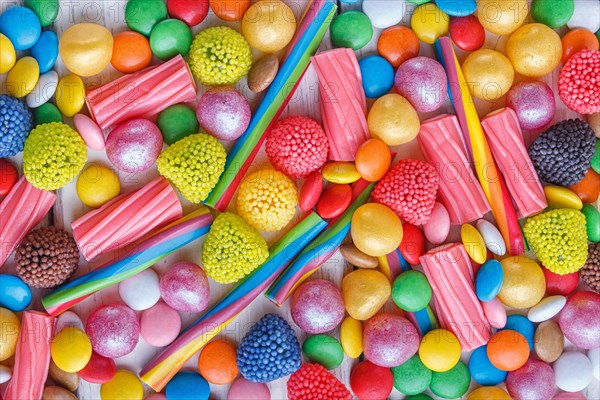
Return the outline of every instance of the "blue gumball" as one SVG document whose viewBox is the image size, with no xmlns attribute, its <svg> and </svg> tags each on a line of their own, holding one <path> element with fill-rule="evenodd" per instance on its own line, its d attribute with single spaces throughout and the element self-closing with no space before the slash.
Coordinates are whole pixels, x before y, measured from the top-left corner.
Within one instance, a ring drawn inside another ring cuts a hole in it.
<svg viewBox="0 0 600 400">
<path fill-rule="evenodd" d="M 165 389 L 167 400 L 208 400 L 210 395 L 210 387 L 208 382 L 199 374 L 193 371 L 183 371 L 178 373 L 170 380 Z"/>
<path fill-rule="evenodd" d="M 534 347 L 535 326 L 528 318 L 522 315 L 516 314 L 508 315 L 506 325 L 500 330 L 512 330 L 516 331 L 525 337 L 529 343 L 530 351 L 533 351 Z"/>
<path fill-rule="evenodd" d="M 392 65 L 384 58 L 380 56 L 369 56 L 360 60 L 359 62 L 362 78 L 362 82 L 366 97 L 371 98 L 375 98 L 380 97 L 388 93 L 393 86 L 394 82 L 394 70 Z"/>
<path fill-rule="evenodd" d="M 497 368 L 490 362 L 487 353 L 487 346 L 481 346 L 473 351 L 470 357 L 468 367 L 472 378 L 479 384 L 485 386 L 494 386 L 504 382 L 508 373 Z"/>
</svg>

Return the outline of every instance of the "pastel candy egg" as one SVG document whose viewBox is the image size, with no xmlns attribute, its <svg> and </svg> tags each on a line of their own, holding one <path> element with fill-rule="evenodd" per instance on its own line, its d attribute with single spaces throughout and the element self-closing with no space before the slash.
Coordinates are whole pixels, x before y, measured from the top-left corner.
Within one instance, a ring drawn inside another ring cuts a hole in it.
<svg viewBox="0 0 600 400">
<path fill-rule="evenodd" d="M 474 13 L 477 7 L 476 0 L 466 0 L 458 2 L 451 0 L 436 0 L 436 5 L 445 13 L 451 16 L 456 17 L 466 16 Z"/>
<path fill-rule="evenodd" d="M 506 386 L 512 398 L 521 399 L 529 398 L 532 399 L 551 399 L 555 390 L 555 377 L 551 366 L 542 361 L 530 358 L 524 366 L 515 371 L 509 372 L 506 381 Z"/>
<path fill-rule="evenodd" d="M 391 368 L 394 378 L 394 387 L 403 394 L 412 395 L 416 395 L 421 393 L 427 389 L 432 379 L 432 371 L 430 370 L 423 364 L 418 355 L 415 355 L 401 365 Z"/>
<path fill-rule="evenodd" d="M 497 255 L 502 256 L 506 253 L 506 246 L 504 242 L 503 238 L 499 230 L 495 225 L 488 221 L 483 219 L 477 220 L 477 228 L 479 232 L 483 238 L 486 246 L 488 250 Z"/>
<path fill-rule="evenodd" d="M 419 335 L 415 327 L 411 322 L 397 314 L 383 313 L 375 316 L 371 318 L 365 323 L 363 333 L 363 345 L 365 358 L 375 364 L 384 367 L 390 367 L 397 366 L 405 362 L 418 352 L 419 348 Z"/>
<path fill-rule="evenodd" d="M 265 53 L 274 53 L 284 48 L 291 41 L 296 29 L 296 20 L 293 11 L 283 2 L 277 0 L 267 3 L 261 2 L 255 3 L 249 8 L 244 15 L 242 22 L 242 33 L 250 45 L 254 48 Z"/>
<path fill-rule="evenodd" d="M 560 275 L 548 270 L 547 268 L 543 267 L 542 269 L 545 277 L 546 283 L 546 293 L 549 295 L 561 295 L 566 296 L 570 294 L 576 290 L 579 284 L 579 273 L 577 272 L 570 273 L 568 274 Z"/>
<path fill-rule="evenodd" d="M 504 279 L 501 290 L 498 294 L 498 298 L 507 306 L 517 308 L 528 308 L 538 303 L 542 298 L 545 292 L 545 280 L 544 275 L 539 265 L 535 261 L 522 256 L 514 256 L 503 259 L 501 262 L 504 273 Z"/>
<path fill-rule="evenodd" d="M 461 17 L 450 17 L 449 33 L 456 46 L 465 51 L 472 51 L 480 49 L 485 44 L 485 31 L 478 18 L 472 15 Z"/>
<path fill-rule="evenodd" d="M 435 372 L 445 372 L 450 370 L 456 366 L 460 359 L 461 347 L 457 337 L 450 331 L 443 329 L 434 329 L 426 334 L 423 338 L 418 349 L 420 359 L 426 367 Z"/>
<path fill-rule="evenodd" d="M 9 94 L 17 98 L 21 98 L 26 96 L 34 90 L 39 78 L 39 67 L 36 60 L 32 57 L 27 56 L 19 59 L 14 66 L 9 72 L 6 78 L 6 86 L 8 94 Z"/>
<path fill-rule="evenodd" d="M 523 130 L 532 131 L 540 130 L 547 126 L 553 119 L 556 110 L 554 94 L 551 88 L 543 82 L 538 81 L 518 82 L 508 91 L 506 98 L 506 105 L 515 111 L 520 126 Z"/>
<path fill-rule="evenodd" d="M 6 383 L 7 382 L 11 379 L 12 375 L 12 371 L 7 367 L 3 365 L 0 365 L 0 384 Z"/>
<path fill-rule="evenodd" d="M 250 121 L 251 114 L 248 102 L 242 94 L 230 87 L 217 87 L 209 90 L 201 97 L 198 103 L 197 113 L 197 117 L 201 127 L 208 133 L 220 140 L 232 141 L 236 139 L 244 133 L 247 128 Z"/>
<path fill-rule="evenodd" d="M 549 206 L 555 208 L 569 208 L 577 210 L 581 210 L 583 206 L 581 199 L 572 191 L 564 187 L 558 186 L 549 185 L 544 187 L 544 192 Z"/>
<path fill-rule="evenodd" d="M 419 259 L 426 251 L 426 244 L 424 235 L 420 229 L 414 225 L 405 222 L 402 224 L 403 228 L 403 238 L 399 248 L 399 250 L 408 263 L 412 265 L 417 265 L 420 263 Z"/>
<path fill-rule="evenodd" d="M 563 333 L 566 338 L 575 345 L 583 349 L 592 349 L 600 347 L 600 330 L 598 330 L 597 322 L 599 318 L 600 302 L 600 295 L 594 292 L 588 291 L 582 291 L 574 294 L 569 297 L 565 306 L 560 313 L 558 318 L 558 322 Z"/>
<path fill-rule="evenodd" d="M 124 370 L 118 370 L 114 376 L 113 379 L 108 382 L 103 384 L 100 388 L 100 394 L 101 400 L 118 400 L 122 399 L 135 400 L 143 400 L 144 392 L 143 386 L 138 377 L 130 371 Z"/>
<path fill-rule="evenodd" d="M 444 242 L 448 236 L 450 229 L 450 218 L 447 210 L 440 202 L 436 202 L 432 210 L 430 219 L 427 223 L 423 225 L 423 232 L 428 241 L 433 244 L 440 244 Z"/>
<path fill-rule="evenodd" d="M 513 66 L 515 71 L 523 75 L 531 77 L 540 77 L 548 74 L 559 64 L 562 56 L 562 46 L 559 35 L 546 25 L 535 23 L 524 25 L 515 31 L 508 40 L 506 47 L 506 53 Z"/>
<path fill-rule="evenodd" d="M 362 10 L 369 18 L 373 26 L 373 27 L 383 29 L 398 24 L 402 19 L 405 13 L 407 6 L 407 2 L 404 0 L 364 0 L 362 4 Z"/>
<path fill-rule="evenodd" d="M 527 0 L 477 0 L 477 15 L 481 23 L 486 30 L 497 35 L 505 35 L 513 32 L 522 25 L 528 14 L 529 5 Z"/>
<path fill-rule="evenodd" d="M 349 315 L 353 318 L 362 321 L 366 320 L 372 317 L 385 303 L 389 299 L 391 291 L 389 280 L 379 271 L 364 269 L 358 269 L 345 276 L 342 282 L 342 292 L 346 309 Z"/>
<path fill-rule="evenodd" d="M 568 29 L 583 28 L 591 32 L 596 32 L 600 30 L 600 3 L 595 1 L 578 0 L 574 0 L 574 9 L 573 14 L 567 23 Z"/>
<path fill-rule="evenodd" d="M 483 311 L 491 327 L 498 329 L 502 328 L 506 325 L 507 319 L 506 309 L 505 309 L 503 304 L 496 298 L 489 301 L 481 303 L 482 305 Z"/>
<path fill-rule="evenodd" d="M 449 16 L 433 3 L 426 3 L 421 5 L 420 5 L 415 9 L 411 18 L 411 28 L 420 40 L 429 44 L 433 44 L 438 38 L 447 34 L 449 26 Z"/>
<path fill-rule="evenodd" d="M 80 23 L 71 26 L 62 34 L 59 43 L 59 53 L 67 69 L 76 74 L 84 77 L 96 75 L 103 71 L 109 64 L 111 60 L 113 49 L 113 38 L 111 33 L 104 27 L 100 25 L 89 23 Z"/>
<path fill-rule="evenodd" d="M 243 377 L 238 377 L 230 387 L 227 396 L 227 400 L 270 400 L 271 397 L 269 387 L 264 383 L 253 382 L 249 381 Z"/>
<path fill-rule="evenodd" d="M 466 400 L 487 400 L 491 399 L 498 400 L 511 400 L 510 395 L 506 391 L 499 387 L 493 386 L 484 386 L 476 389 L 469 393 Z"/>
<path fill-rule="evenodd" d="M 506 378 L 508 372 L 496 368 L 490 361 L 487 354 L 487 346 L 481 346 L 473 351 L 469 359 L 468 367 L 472 378 L 480 385 L 488 385 L 493 386 L 502 383 Z"/>
<path fill-rule="evenodd" d="M 557 360 L 563 352 L 564 346 L 564 336 L 558 324 L 552 320 L 548 320 L 541 323 L 536 330 L 534 340 L 535 342 L 534 347 L 537 357 L 543 361 L 551 363 Z"/>
<path fill-rule="evenodd" d="M 163 141 L 161 133 L 158 127 L 152 122 L 145 119 L 138 118 L 132 119 L 120 125 L 108 134 L 105 145 L 107 155 L 112 164 L 120 170 L 131 173 L 144 171 L 152 166 L 160 154 L 163 146 Z"/>
<path fill-rule="evenodd" d="M 395 86 L 398 93 L 405 97 L 418 112 L 427 112 L 434 111 L 440 108 L 447 98 L 447 79 L 445 71 L 440 63 L 428 57 L 414 57 L 401 64 L 396 72 L 395 79 Z"/>
<path fill-rule="evenodd" d="M 497 260 L 489 260 L 482 265 L 477 274 L 475 282 L 475 291 L 480 301 L 485 302 L 490 301 L 496 297 L 501 289 L 504 278 L 504 274 L 502 266 Z"/>
<path fill-rule="evenodd" d="M 507 317 L 507 321 L 503 329 L 512 330 L 517 332 L 524 336 L 529 344 L 530 350 L 534 350 L 534 343 L 535 327 L 533 323 L 526 317 L 522 315 L 516 314 L 512 314 Z"/>
<path fill-rule="evenodd" d="M 0 306 L 0 325 L 2 328 L 0 331 L 0 362 L 8 359 L 13 356 L 16 350 L 21 324 L 17 316 L 11 311 Z"/>
<path fill-rule="evenodd" d="M 61 113 L 68 117 L 71 117 L 80 112 L 83 107 L 85 100 L 85 87 L 80 77 L 74 74 L 68 74 L 59 79 L 56 91 L 56 104 Z"/>
<path fill-rule="evenodd" d="M 62 370 L 70 373 L 79 371 L 87 365 L 92 355 L 92 347 L 89 339 L 85 332 L 75 327 L 67 327 L 56 334 L 51 345 L 51 351 L 52 359 L 57 366 Z"/>
<path fill-rule="evenodd" d="M 102 131 L 98 125 L 89 117 L 83 114 L 76 114 L 73 118 L 73 122 L 76 129 L 88 147 L 93 150 L 99 151 L 104 149 L 105 145 L 105 139 Z"/>
<path fill-rule="evenodd" d="M 30 8 L 19 6 L 7 8 L 0 16 L 0 33 L 4 34 L 9 39 L 16 50 L 25 50 L 30 49 L 36 43 L 40 36 L 41 32 L 41 25 L 38 17 Z"/>
<path fill-rule="evenodd" d="M 119 294 L 122 300 L 132 309 L 138 311 L 145 310 L 156 304 L 160 298 L 160 293 L 159 278 L 156 272 L 149 268 L 119 283 Z"/>
<path fill-rule="evenodd" d="M 351 232 L 352 239 L 357 248 L 367 254 L 374 257 L 383 256 L 397 249 L 401 242 L 403 234 L 402 224 L 396 214 L 390 209 L 384 205 L 375 203 L 368 203 L 359 207 L 354 213 L 352 217 Z"/>
<path fill-rule="evenodd" d="M 359 60 L 359 66 L 361 71 L 363 88 L 365 92 L 366 97 L 371 98 L 377 98 L 389 92 L 393 85 L 394 81 L 394 70 L 392 66 L 385 58 L 378 56 L 369 56 Z M 376 1 L 378 0 L 372 0 L 372 2 Z M 389 0 L 383 0 L 387 2 Z"/>
<path fill-rule="evenodd" d="M 140 325 L 141 336 L 147 343 L 155 347 L 160 347 L 167 346 L 176 339 L 180 332 L 181 326 L 181 319 L 179 313 L 164 302 L 159 302 L 145 311 L 141 314 Z"/>
<path fill-rule="evenodd" d="M 561 389 L 567 392 L 577 392 L 586 388 L 591 382 L 593 378 L 592 371 L 592 364 L 589 358 L 582 353 L 573 351 L 563 353 L 553 365 L 554 373 L 555 373 L 556 385 Z"/>
<path fill-rule="evenodd" d="M 357 150 L 355 162 L 356 168 L 362 178 L 368 181 L 373 182 L 380 180 L 385 175 L 389 168 L 391 163 L 391 152 L 385 143 L 379 139 L 375 138 L 371 138 L 361 144 Z"/>
<path fill-rule="evenodd" d="M 10 41 L 8 37 L 1 33 L 0 34 L 0 74 L 4 74 L 10 71 L 16 62 L 16 53 L 14 47 Z"/>
<path fill-rule="evenodd" d="M 52 70 L 41 75 L 33 91 L 26 96 L 26 102 L 29 108 L 36 108 L 49 101 L 54 94 L 56 90 L 58 83 L 59 78 L 56 72 Z"/>
<path fill-rule="evenodd" d="M 331 162 L 324 165 L 321 172 L 324 179 L 332 183 L 337 184 L 347 184 L 352 183 L 356 181 L 362 177 L 357 170 L 355 164 L 348 162 Z"/>
<path fill-rule="evenodd" d="M 392 299 L 397 306 L 406 311 L 413 312 L 420 311 L 428 305 L 432 295 L 432 290 L 425 275 L 419 271 L 406 271 L 399 275 L 394 281 L 392 289 Z"/>
<path fill-rule="evenodd" d="M 190 393 L 194 393 L 194 398 L 200 400 L 208 400 L 210 393 L 210 388 L 208 383 L 199 373 L 192 371 L 181 371 L 174 376 L 167 384 L 165 390 L 166 396 L 168 400 L 189 399 L 190 397 Z"/>
<path fill-rule="evenodd" d="M 340 340 L 344 353 L 351 358 L 357 358 L 362 354 L 363 350 L 362 336 L 363 330 L 363 326 L 361 321 L 355 319 L 348 315 L 343 321 L 340 327 Z"/>
<path fill-rule="evenodd" d="M 210 342 L 202 348 L 198 360 L 198 369 L 201 375 L 210 383 L 219 385 L 230 384 L 236 378 L 239 373 L 236 360 L 236 346 L 227 340 L 221 340 L 217 339 Z"/>
<path fill-rule="evenodd" d="M 369 18 L 362 12 L 355 10 L 349 10 L 343 12 L 335 17 L 331 24 L 330 31 L 332 43 L 337 47 L 347 47 L 355 50 L 359 50 L 368 44 L 373 35 L 373 27 Z"/>
<path fill-rule="evenodd" d="M 472 260 L 479 264 L 483 264 L 487 257 L 487 252 L 484 239 L 483 238 L 476 228 L 469 224 L 463 224 L 461 228 L 461 240 L 467 252 Z"/>
<path fill-rule="evenodd" d="M 461 398 L 468 390 L 471 381 L 469 371 L 465 364 L 459 361 L 453 368 L 445 372 L 433 372 L 432 376 L 432 380 L 430 384 L 430 390 L 438 397 L 449 399 Z"/>
<path fill-rule="evenodd" d="M 537 323 L 548 320 L 552 318 L 560 312 L 566 303 L 566 298 L 563 296 L 557 295 L 555 296 L 550 296 L 543 299 L 537 304 L 530 309 L 528 313 L 528 319 L 533 322 Z"/>
<path fill-rule="evenodd" d="M 472 95 L 477 98 L 483 100 L 492 101 L 497 100 L 507 93 L 512 85 L 514 77 L 514 70 L 508 58 L 498 51 L 487 49 L 479 49 L 469 54 L 462 65 L 462 69 Z"/>
<path fill-rule="evenodd" d="M 58 57 L 59 51 L 58 49 L 59 43 L 58 39 L 54 31 L 43 31 L 40 37 L 30 51 L 31 56 L 37 60 L 41 74 L 44 74 L 54 67 L 55 64 Z"/>
<path fill-rule="evenodd" d="M 295 323 L 306 332 L 310 334 L 324 333 L 335 329 L 341 322 L 344 318 L 344 314 L 345 310 L 342 296 L 339 290 L 331 281 L 320 279 L 305 282 L 299 286 L 292 296 L 291 303 L 291 314 Z"/>
<path fill-rule="evenodd" d="M 56 322 L 55 328 L 55 332 L 59 332 L 67 327 L 72 327 L 77 328 L 83 331 L 86 329 L 82 321 L 78 315 L 71 311 L 67 311 L 59 315 Z"/>
<path fill-rule="evenodd" d="M 17 276 L 9 274 L 0 274 L 0 306 L 8 309 L 14 312 L 18 312 L 23 310 L 28 307 L 32 299 L 32 294 L 30 288 Z"/>
<path fill-rule="evenodd" d="M 143 35 L 137 32 L 126 31 L 118 34 L 114 37 L 113 49 L 111 59 L 111 65 L 117 70 L 123 73 L 132 73 L 143 69 L 150 65 L 152 58 L 152 51 L 148 39 Z"/>
<path fill-rule="evenodd" d="M 110 358 L 115 358 L 124 356 L 132 352 L 137 344 L 140 336 L 140 326 L 135 312 L 126 306 L 117 304 L 100 306 L 90 314 L 86 323 L 86 331 L 94 351 L 103 356 Z"/>
<path fill-rule="evenodd" d="M 389 146 L 395 146 L 412 141 L 418 134 L 420 127 L 420 121 L 417 113 L 415 109 L 406 98 L 398 94 L 393 93 L 381 97 L 374 103 L 369 112 L 367 121 L 371 135 L 380 139 Z"/>
<path fill-rule="evenodd" d="M 387 399 L 392 391 L 394 382 L 393 375 L 389 368 L 385 368 L 374 364 L 369 361 L 362 361 L 353 368 L 350 377 L 350 384 L 352 391 L 356 397 L 360 400 Z"/>
<path fill-rule="evenodd" d="M 198 1 L 192 0 L 168 0 L 166 1 L 168 13 L 171 17 L 181 20 L 191 27 L 199 24 L 205 19 L 208 13 L 209 5 L 209 0 L 203 0 Z"/>
<path fill-rule="evenodd" d="M 492 336 L 487 346 L 487 355 L 492 365 L 497 368 L 504 371 L 515 371 L 524 365 L 528 360 L 530 353 L 528 341 L 525 337 L 516 331 L 506 329 L 498 332 Z"/>
<path fill-rule="evenodd" d="M 186 56 L 190 49 L 192 41 L 192 33 L 189 27 L 181 20 L 171 18 L 162 21 L 155 25 L 150 36 L 150 46 L 154 55 L 162 60 L 169 60 L 177 55 Z"/>
<path fill-rule="evenodd" d="M 208 306 L 210 295 L 208 280 L 204 271 L 197 265 L 193 263 L 182 261 L 172 265 L 161 278 L 160 283 L 161 296 L 166 303 L 173 308 L 179 311 L 190 312 L 201 312 Z"/>
<path fill-rule="evenodd" d="M 104 357 L 92 351 L 92 355 L 86 367 L 77 373 L 79 377 L 87 382 L 97 384 L 103 384 L 109 382 L 114 378 L 117 371 L 115 362 L 110 358 Z"/>
<path fill-rule="evenodd" d="M 323 192 L 316 206 L 317 213 L 323 218 L 326 219 L 334 218 L 342 214 L 349 206 L 352 200 L 352 189 L 350 185 L 341 185 L 333 184 L 326 188 Z"/>
<path fill-rule="evenodd" d="M 305 340 L 302 346 L 302 350 L 306 358 L 312 363 L 316 363 L 322 365 L 328 370 L 332 370 L 338 367 L 342 362 L 344 358 L 344 353 L 340 342 L 336 339 L 328 335 L 319 334 L 310 337 Z"/>
</svg>

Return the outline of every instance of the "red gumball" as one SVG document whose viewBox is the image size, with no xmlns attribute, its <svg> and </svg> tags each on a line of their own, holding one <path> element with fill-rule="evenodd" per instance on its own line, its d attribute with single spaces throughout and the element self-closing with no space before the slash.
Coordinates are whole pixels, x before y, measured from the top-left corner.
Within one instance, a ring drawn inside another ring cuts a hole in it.
<svg viewBox="0 0 600 400">
<path fill-rule="evenodd" d="M 19 179 L 18 172 L 16 168 L 9 160 L 5 159 L 0 159 L 0 196 L 4 196 L 9 192 Z"/>
<path fill-rule="evenodd" d="M 579 273 L 575 272 L 565 275 L 561 275 L 554 273 L 543 267 L 543 271 L 545 276 L 546 284 L 546 293 L 549 295 L 560 295 L 567 296 L 572 293 L 577 289 L 579 282 Z"/>
<path fill-rule="evenodd" d="M 350 378 L 350 383 L 352 390 L 359 400 L 385 400 L 390 394 L 393 388 L 394 380 L 393 375 L 390 369 L 378 366 L 368 361 L 362 361 L 352 370 Z"/>
<path fill-rule="evenodd" d="M 409 264 L 414 265 L 421 264 L 419 259 L 426 251 L 425 236 L 420 229 L 414 225 L 407 223 L 403 223 L 403 237 L 399 249 L 402 255 Z"/>
<path fill-rule="evenodd" d="M 209 0 L 167 0 L 166 3 L 169 16 L 179 19 L 191 27 L 199 24 L 205 19 L 208 13 L 209 5 Z"/>
<path fill-rule="evenodd" d="M 478 18 L 473 15 L 467 15 L 469 16 L 457 17 L 450 17 L 449 31 L 451 38 L 456 45 L 461 49 L 467 51 L 473 51 L 482 47 L 485 41 L 485 31 Z"/>
<path fill-rule="evenodd" d="M 100 355 L 93 351 L 90 360 L 85 368 L 77 373 L 80 378 L 88 382 L 96 384 L 102 384 L 108 382 L 113 379 L 113 378 L 116 373 L 116 365 L 113 359 L 108 358 Z"/>
</svg>

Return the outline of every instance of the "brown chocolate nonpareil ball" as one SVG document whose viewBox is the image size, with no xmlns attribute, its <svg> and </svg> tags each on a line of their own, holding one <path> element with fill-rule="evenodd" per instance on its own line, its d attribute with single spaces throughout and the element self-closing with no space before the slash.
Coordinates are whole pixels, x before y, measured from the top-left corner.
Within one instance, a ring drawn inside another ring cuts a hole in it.
<svg viewBox="0 0 600 400">
<path fill-rule="evenodd" d="M 71 234 L 64 230 L 52 226 L 38 228 L 29 232 L 16 250 L 15 261 L 17 265 L 17 274 L 29 285 L 36 288 L 53 288 L 63 283 L 70 278 L 77 269 L 79 258 L 79 250 Z"/>
</svg>

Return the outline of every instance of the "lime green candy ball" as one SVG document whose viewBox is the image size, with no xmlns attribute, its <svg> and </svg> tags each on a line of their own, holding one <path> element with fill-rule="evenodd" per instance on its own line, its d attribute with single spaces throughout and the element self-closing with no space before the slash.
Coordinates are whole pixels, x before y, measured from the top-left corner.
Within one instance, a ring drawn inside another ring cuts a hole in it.
<svg viewBox="0 0 600 400">
<path fill-rule="evenodd" d="M 169 60 L 177 55 L 186 56 L 189 52 L 192 41 L 192 33 L 189 27 L 183 22 L 177 19 L 167 19 L 158 23 L 152 30 L 150 37 L 150 46 L 153 54 L 162 60 Z"/>
<path fill-rule="evenodd" d="M 394 387 L 403 394 L 412 395 L 416 395 L 422 393 L 428 388 L 432 378 L 432 371 L 425 367 L 418 354 L 412 357 L 404 363 L 399 366 L 391 368 L 394 378 Z"/>
<path fill-rule="evenodd" d="M 330 370 L 337 368 L 342 362 L 344 358 L 343 348 L 338 340 L 331 336 L 322 334 L 317 334 L 306 339 L 302 346 L 302 350 L 305 356 L 310 362 L 319 364 Z"/>
<path fill-rule="evenodd" d="M 425 275 L 421 272 L 417 271 L 406 271 L 398 276 L 393 283 L 392 292 L 392 299 L 397 306 L 406 311 L 415 312 L 424 309 L 431 299 L 432 294 L 432 290 Z"/>
<path fill-rule="evenodd" d="M 189 107 L 182 104 L 177 104 L 167 108 L 160 113 L 157 120 L 157 124 L 163 136 L 164 142 L 170 145 L 192 134 L 198 133 L 199 129 L 199 124 L 194 110 Z"/>
</svg>

